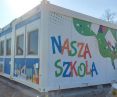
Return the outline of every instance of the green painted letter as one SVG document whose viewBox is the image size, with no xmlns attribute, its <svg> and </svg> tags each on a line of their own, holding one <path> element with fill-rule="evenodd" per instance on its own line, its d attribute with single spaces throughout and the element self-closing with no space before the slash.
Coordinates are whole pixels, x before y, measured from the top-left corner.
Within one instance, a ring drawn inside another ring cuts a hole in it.
<svg viewBox="0 0 117 97">
<path fill-rule="evenodd" d="M 77 50 L 73 45 L 75 42 L 76 44 L 76 41 L 72 41 L 70 44 L 70 46 L 74 49 L 74 53 L 72 53 L 71 49 L 70 52 L 70 56 L 75 56 L 77 54 Z"/>
<path fill-rule="evenodd" d="M 61 61 L 61 59 L 58 59 L 55 63 L 55 64 L 54 64 L 56 68 L 60 69 L 60 73 L 57 73 L 57 71 L 55 71 L 55 76 L 58 77 L 63 73 L 63 68 L 60 66 L 56 64 Z"/>
<path fill-rule="evenodd" d="M 82 62 L 78 68 L 78 73 L 79 77 L 84 77 L 86 72 L 85 66 L 84 62 L 83 64 Z M 80 71 L 81 70 L 82 71 L 81 65 L 82 66 L 84 67 L 84 72 L 81 76 Z"/>
</svg>

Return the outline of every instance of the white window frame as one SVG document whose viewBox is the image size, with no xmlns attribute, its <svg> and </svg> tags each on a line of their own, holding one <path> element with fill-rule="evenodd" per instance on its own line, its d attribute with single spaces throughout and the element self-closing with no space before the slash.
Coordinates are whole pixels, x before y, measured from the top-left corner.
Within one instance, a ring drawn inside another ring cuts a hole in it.
<svg viewBox="0 0 117 97">
<path fill-rule="evenodd" d="M 5 34 L 4 36 L 0 37 L 0 58 L 4 58 L 6 53 L 6 49 L 5 51 L 6 45 L 5 46 L 6 43 L 5 38 Z M 4 55 L 1 55 L 1 42 L 3 42 L 4 40 Z"/>
<path fill-rule="evenodd" d="M 11 55 L 7 55 L 7 40 L 11 39 L 11 47 L 12 45 L 12 32 L 8 34 L 6 34 L 6 38 L 5 41 L 6 39 L 5 45 L 6 43 L 5 47 L 6 45 L 5 49 L 5 53 L 6 51 L 5 56 L 7 58 L 11 58 Z"/>
<path fill-rule="evenodd" d="M 39 33 L 40 35 L 40 20 L 37 20 L 31 23 L 26 26 L 27 29 L 26 34 L 26 58 L 39 58 L 39 54 L 40 48 L 39 49 L 40 42 L 39 41 L 40 37 Z M 38 54 L 36 55 L 29 55 L 28 52 L 29 49 L 27 48 L 29 47 L 28 42 L 29 39 L 27 38 L 29 38 L 28 35 L 30 33 L 34 31 L 38 30 L 36 31 L 38 31 Z"/>
<path fill-rule="evenodd" d="M 25 56 L 25 26 L 22 27 L 16 30 L 16 34 L 15 39 L 16 37 L 15 48 L 15 58 L 24 58 Z M 17 49 L 16 51 L 17 47 L 17 37 L 22 35 L 23 35 L 24 35 L 24 39 L 23 50 L 23 55 L 17 55 Z"/>
</svg>

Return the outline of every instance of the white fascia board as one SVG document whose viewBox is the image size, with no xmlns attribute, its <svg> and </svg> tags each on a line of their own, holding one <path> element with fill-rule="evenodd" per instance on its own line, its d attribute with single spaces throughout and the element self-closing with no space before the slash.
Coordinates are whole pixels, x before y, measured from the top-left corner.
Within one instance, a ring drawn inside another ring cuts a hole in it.
<svg viewBox="0 0 117 97">
<path fill-rule="evenodd" d="M 40 8 L 41 10 L 40 5 L 38 5 L 23 15 L 16 19 L 16 22 L 17 24 L 27 19 L 37 13 L 41 11 Z"/>
<path fill-rule="evenodd" d="M 102 25 L 112 28 L 117 29 L 117 25 L 112 23 L 107 22 L 103 20 L 96 18 L 83 14 L 82 14 L 78 12 L 77 12 L 67 9 L 51 4 L 48 4 L 48 6 L 44 6 L 48 9 L 50 10 L 48 11 L 54 12 L 59 14 L 68 16 L 74 18 L 79 19 L 90 22 L 100 25 Z"/>
<path fill-rule="evenodd" d="M 35 7 L 22 16 L 22 21 L 26 20 L 27 19 L 33 15 L 39 12 L 40 10 L 39 6 L 41 5 L 39 5 Z"/>
<path fill-rule="evenodd" d="M 16 23 L 20 23 L 22 21 L 22 17 L 20 17 L 16 19 Z"/>
</svg>

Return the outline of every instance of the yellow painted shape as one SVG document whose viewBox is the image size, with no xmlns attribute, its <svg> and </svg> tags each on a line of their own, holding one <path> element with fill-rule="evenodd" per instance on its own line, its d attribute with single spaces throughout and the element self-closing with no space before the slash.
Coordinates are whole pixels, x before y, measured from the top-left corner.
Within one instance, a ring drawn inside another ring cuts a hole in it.
<svg viewBox="0 0 117 97">
<path fill-rule="evenodd" d="M 45 96 L 48 97 L 48 95 Z"/>
<path fill-rule="evenodd" d="M 19 72 L 19 71 L 18 69 L 17 72 L 17 76 Z"/>
<path fill-rule="evenodd" d="M 113 91 L 116 93 L 116 95 L 111 94 L 115 97 L 117 97 L 117 92 L 117 91 Z"/>
<path fill-rule="evenodd" d="M 21 70 L 21 74 L 22 72 L 23 69 L 24 71 L 24 75 L 25 73 L 25 65 Z"/>
<path fill-rule="evenodd" d="M 37 84 L 36 83 L 36 75 L 33 74 L 33 83 Z"/>
<path fill-rule="evenodd" d="M 36 67 L 34 63 L 34 68 L 36 76 L 37 77 L 38 77 L 37 74 Z"/>
<path fill-rule="evenodd" d="M 31 80 L 29 79 L 26 80 L 32 82 L 32 78 Z"/>
</svg>

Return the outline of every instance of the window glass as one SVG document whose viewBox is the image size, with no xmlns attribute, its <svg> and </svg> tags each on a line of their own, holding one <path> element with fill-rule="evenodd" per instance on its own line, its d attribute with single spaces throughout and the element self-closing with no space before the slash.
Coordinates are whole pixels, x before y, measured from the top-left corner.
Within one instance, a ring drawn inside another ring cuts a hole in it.
<svg viewBox="0 0 117 97">
<path fill-rule="evenodd" d="M 9 39 L 8 41 L 7 39 L 7 44 L 6 55 L 11 55 L 11 39 Z"/>
<path fill-rule="evenodd" d="M 2 41 L 1 44 L 1 55 L 4 55 L 4 41 Z"/>
<path fill-rule="evenodd" d="M 23 46 L 24 42 L 24 35 L 21 35 L 17 37 L 17 41 L 16 54 L 19 55 L 23 55 L 23 50 L 24 44 Z"/>
<path fill-rule="evenodd" d="M 29 45 L 28 50 L 28 54 L 31 55 L 37 55 L 38 53 L 38 31 L 32 31 L 34 32 L 30 32 L 28 35 L 28 47 Z"/>
</svg>

